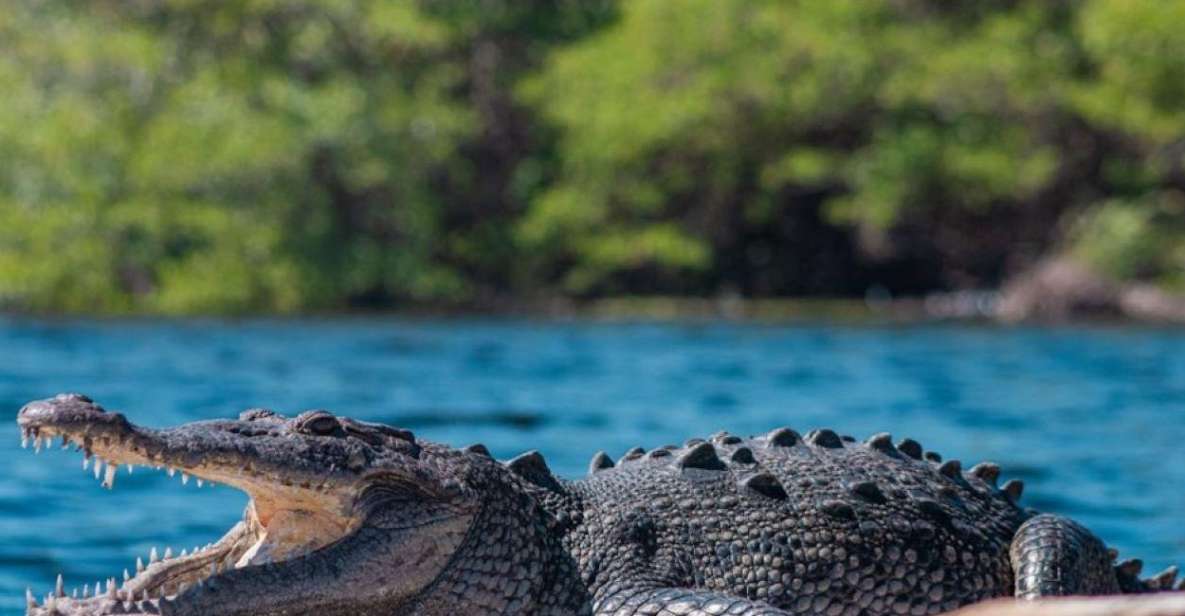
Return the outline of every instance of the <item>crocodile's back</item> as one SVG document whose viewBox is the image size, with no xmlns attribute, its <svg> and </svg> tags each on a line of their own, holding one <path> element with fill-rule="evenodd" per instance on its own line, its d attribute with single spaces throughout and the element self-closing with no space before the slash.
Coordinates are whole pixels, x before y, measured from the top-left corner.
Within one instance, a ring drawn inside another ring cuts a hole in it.
<svg viewBox="0 0 1185 616">
<path fill-rule="evenodd" d="M 605 458 L 595 459 L 590 477 L 570 484 L 584 502 L 581 522 L 567 539 L 583 571 L 595 586 L 638 577 L 759 599 L 797 613 L 831 614 L 882 613 L 935 613 L 987 597 L 1011 594 L 1014 582 L 1008 559 L 1009 543 L 1026 514 L 1014 504 L 1015 489 L 996 489 L 997 466 L 984 464 L 964 472 L 957 461 L 943 462 L 909 439 L 893 446 L 887 435 L 878 435 L 861 444 L 825 429 L 802 436 L 784 428 L 749 440 L 726 434 L 648 452 L 633 450 L 611 468 Z"/>
</svg>

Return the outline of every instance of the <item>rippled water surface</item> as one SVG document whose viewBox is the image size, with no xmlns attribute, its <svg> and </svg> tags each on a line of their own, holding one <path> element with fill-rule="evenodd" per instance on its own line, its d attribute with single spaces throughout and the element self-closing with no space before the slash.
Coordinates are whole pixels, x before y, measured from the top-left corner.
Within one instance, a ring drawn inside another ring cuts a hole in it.
<svg viewBox="0 0 1185 616">
<path fill-rule="evenodd" d="M 236 414 L 245 407 L 264 406 L 290 413 L 319 406 L 360 418 L 410 427 L 421 437 L 461 445 L 482 441 L 500 458 L 537 447 L 559 473 L 579 477 L 597 448 L 617 456 L 632 446 L 652 447 L 724 429 L 748 435 L 786 424 L 801 430 L 824 426 L 862 437 L 882 430 L 909 437 L 968 464 L 988 458 L 1028 483 L 1024 501 L 1031 507 L 1074 515 L 1127 555 L 1142 557 L 1156 569 L 1185 559 L 1185 331 L 1146 329 L 1014 329 L 943 327 L 760 326 L 725 323 L 624 324 L 469 320 L 445 321 L 350 319 L 317 321 L 71 322 L 0 320 L 0 407 L 7 413 L 0 445 L 7 472 L 0 474 L 0 613 L 20 613 L 26 585 L 46 593 L 59 570 L 70 587 L 117 575 L 153 546 L 189 547 L 215 540 L 239 517 L 246 497 L 230 488 L 198 488 L 144 469 L 132 475 L 120 474 L 114 491 L 103 490 L 81 467 L 81 454 L 52 449 L 37 456 L 21 449 L 13 416 L 24 401 L 77 390 L 149 427 Z"/>
</svg>

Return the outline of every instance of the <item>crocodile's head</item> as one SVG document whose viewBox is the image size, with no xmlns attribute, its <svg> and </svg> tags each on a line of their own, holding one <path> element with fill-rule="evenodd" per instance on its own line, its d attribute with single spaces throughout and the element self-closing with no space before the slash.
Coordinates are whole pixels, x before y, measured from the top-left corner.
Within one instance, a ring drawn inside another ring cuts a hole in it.
<svg viewBox="0 0 1185 616">
<path fill-rule="evenodd" d="M 55 437 L 80 448 L 109 488 L 121 465 L 144 466 L 237 488 L 251 496 L 243 518 L 217 542 L 193 553 L 170 554 L 147 564 L 126 582 L 111 579 L 97 595 L 73 597 L 63 588 L 41 602 L 30 599 L 30 614 L 94 615 L 116 613 L 215 614 L 314 613 L 358 613 L 351 603 L 397 605 L 411 600 L 438 577 L 472 525 L 481 504 L 465 477 L 472 457 L 442 446 L 419 442 L 406 430 L 339 417 L 325 411 L 309 411 L 290 419 L 260 408 L 243 412 L 237 420 L 202 421 L 162 430 L 137 427 L 119 413 L 108 412 L 83 395 L 67 394 L 25 405 L 17 417 L 23 436 L 38 448 Z"/>
</svg>

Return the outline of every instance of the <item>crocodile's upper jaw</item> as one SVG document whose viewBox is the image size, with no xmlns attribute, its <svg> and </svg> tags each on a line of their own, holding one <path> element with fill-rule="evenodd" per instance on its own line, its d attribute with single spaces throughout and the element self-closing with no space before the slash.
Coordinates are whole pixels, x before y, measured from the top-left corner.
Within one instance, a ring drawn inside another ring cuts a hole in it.
<svg viewBox="0 0 1185 616">
<path fill-rule="evenodd" d="M 193 553 L 173 554 L 167 550 L 160 561 L 155 551 L 145 567 L 138 559 L 133 577 L 122 581 L 110 577 L 103 589 L 66 591 L 59 578 L 57 590 L 46 597 L 41 609 L 48 614 L 103 614 L 128 608 L 127 601 L 135 602 L 138 610 L 153 613 L 221 572 L 289 559 L 321 549 L 357 530 L 366 513 L 354 505 L 372 464 L 363 442 L 342 438 L 325 443 L 300 431 L 311 429 L 312 434 L 342 427 L 307 413 L 290 422 L 264 411 L 248 411 L 240 421 L 203 422 L 169 430 L 151 430 L 133 425 L 118 413 L 108 413 L 83 395 L 67 394 L 25 405 L 18 417 L 23 443 L 38 450 L 59 437 L 63 446 L 76 445 L 105 487 L 113 487 L 119 466 L 146 466 L 181 474 L 181 479 L 222 483 L 241 489 L 252 497 L 243 517 L 222 539 Z M 31 593 L 28 598 L 31 613 L 37 604 Z"/>
</svg>

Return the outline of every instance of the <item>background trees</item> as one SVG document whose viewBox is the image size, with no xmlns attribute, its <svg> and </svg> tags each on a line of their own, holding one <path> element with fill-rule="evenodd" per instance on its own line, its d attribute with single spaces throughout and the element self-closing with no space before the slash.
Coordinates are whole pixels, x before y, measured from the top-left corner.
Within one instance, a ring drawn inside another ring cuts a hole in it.
<svg viewBox="0 0 1185 616">
<path fill-rule="evenodd" d="M 992 286 L 1046 254 L 1067 253 L 1110 275 L 1179 287 L 1183 269 L 1185 118 L 1185 3 L 1143 0 L 987 4 L 922 0 L 803 2 L 762 0 L 635 0 L 630 2 L 383 0 L 74 2 L 19 0 L 0 18 L 0 303 L 26 310 L 189 312 L 286 311 L 398 306 L 409 302 L 485 305 L 515 296 L 636 294 L 857 295 L 876 284 L 895 293 Z"/>
</svg>

